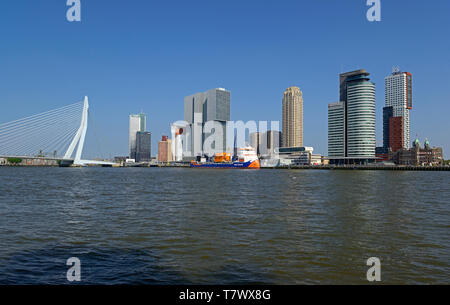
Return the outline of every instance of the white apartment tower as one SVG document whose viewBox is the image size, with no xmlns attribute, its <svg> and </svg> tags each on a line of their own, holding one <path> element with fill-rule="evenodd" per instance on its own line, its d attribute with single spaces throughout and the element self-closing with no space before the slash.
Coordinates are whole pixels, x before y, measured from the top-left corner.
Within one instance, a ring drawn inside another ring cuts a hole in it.
<svg viewBox="0 0 450 305">
<path fill-rule="evenodd" d="M 303 97 L 300 88 L 296 87 L 290 87 L 285 90 L 282 102 L 282 147 L 303 147 Z"/>
<path fill-rule="evenodd" d="M 410 111 L 412 108 L 412 74 L 408 72 L 400 72 L 398 68 L 395 68 L 392 74 L 385 78 L 385 107 L 392 107 L 392 117 L 402 117 L 402 126 L 401 130 L 402 136 L 401 135 L 402 141 L 401 145 L 404 149 L 408 149 L 410 144 Z M 392 137 L 392 130 L 391 135 Z"/>
</svg>

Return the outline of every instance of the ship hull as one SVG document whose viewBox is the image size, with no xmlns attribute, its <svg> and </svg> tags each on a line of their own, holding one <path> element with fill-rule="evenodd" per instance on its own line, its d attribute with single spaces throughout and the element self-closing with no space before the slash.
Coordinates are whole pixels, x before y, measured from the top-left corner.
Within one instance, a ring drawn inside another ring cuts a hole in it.
<svg viewBox="0 0 450 305">
<path fill-rule="evenodd" d="M 192 162 L 190 166 L 193 168 L 231 168 L 252 169 L 259 169 L 260 165 L 259 160 L 254 160 L 256 161 L 240 162 L 220 163 L 206 163 Z"/>
</svg>

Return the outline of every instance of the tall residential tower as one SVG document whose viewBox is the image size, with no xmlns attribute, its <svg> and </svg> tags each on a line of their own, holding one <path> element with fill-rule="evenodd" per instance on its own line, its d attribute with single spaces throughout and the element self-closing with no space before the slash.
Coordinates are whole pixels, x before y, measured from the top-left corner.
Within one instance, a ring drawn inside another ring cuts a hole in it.
<svg viewBox="0 0 450 305">
<path fill-rule="evenodd" d="M 285 90 L 282 102 L 282 147 L 303 147 L 303 98 L 301 90 L 297 87 L 291 87 Z"/>
<path fill-rule="evenodd" d="M 383 109 L 383 146 L 385 150 L 390 149 L 394 152 L 402 148 L 404 149 L 408 149 L 410 145 L 410 111 L 412 108 L 412 74 L 408 72 L 400 72 L 398 68 L 395 68 L 392 75 L 385 77 L 385 106 Z"/>
</svg>

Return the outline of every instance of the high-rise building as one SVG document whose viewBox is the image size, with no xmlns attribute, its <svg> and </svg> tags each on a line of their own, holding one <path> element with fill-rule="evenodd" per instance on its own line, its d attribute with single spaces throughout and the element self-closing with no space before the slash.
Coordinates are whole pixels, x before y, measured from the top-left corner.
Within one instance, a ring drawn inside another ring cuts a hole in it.
<svg viewBox="0 0 450 305">
<path fill-rule="evenodd" d="M 392 116 L 393 118 L 393 107 L 391 106 L 389 107 L 384 107 L 383 110 L 383 147 L 385 152 L 387 153 L 387 151 L 390 146 L 390 137 L 389 139 L 390 131 L 390 126 L 389 121 Z"/>
<path fill-rule="evenodd" d="M 290 87 L 285 90 L 282 102 L 282 147 L 303 147 L 303 98 L 301 90 L 297 87 Z"/>
<path fill-rule="evenodd" d="M 347 80 L 347 157 L 364 159 L 367 158 L 375 158 L 376 137 L 375 122 L 376 117 L 375 104 L 375 84 L 369 81 L 369 73 L 364 74 Z"/>
<path fill-rule="evenodd" d="M 386 150 L 390 148 L 394 152 L 402 148 L 407 149 L 410 145 L 410 111 L 412 108 L 412 74 L 408 72 L 400 72 L 398 68 L 395 68 L 392 75 L 385 77 L 385 107 L 383 110 L 383 145 Z"/>
<path fill-rule="evenodd" d="M 162 140 L 158 143 L 158 161 L 161 162 L 168 162 L 173 161 L 172 150 L 172 141 L 166 136 L 162 136 Z"/>
<path fill-rule="evenodd" d="M 203 132 L 206 122 L 212 121 L 222 129 L 223 140 L 220 144 L 214 143 L 212 149 L 226 151 L 227 147 L 226 123 L 230 120 L 230 92 L 222 88 L 216 88 L 202 93 L 198 93 L 185 97 L 184 102 L 184 119 L 190 126 L 191 134 L 189 146 L 192 157 L 196 157 L 205 154 L 209 148 L 204 146 L 205 140 L 211 134 Z M 199 125 L 201 132 L 196 132 L 197 128 L 193 125 Z M 223 146 L 221 148 L 215 145 Z M 214 130 L 215 133 L 220 131 Z"/>
<path fill-rule="evenodd" d="M 128 156 L 132 159 L 136 159 L 136 136 L 137 132 L 144 132 L 146 128 L 146 118 L 145 114 L 141 113 L 142 114 L 131 114 L 129 117 L 129 146 L 130 156 Z"/>
<path fill-rule="evenodd" d="M 266 132 L 267 136 L 267 153 L 268 155 L 272 155 L 276 153 L 274 152 L 281 146 L 280 144 L 282 135 L 280 131 L 274 130 L 270 130 Z"/>
<path fill-rule="evenodd" d="M 366 70 L 358 70 L 340 74 L 340 102 L 329 104 L 328 111 L 328 138 L 330 163 L 335 164 L 347 163 L 356 164 L 372 162 L 375 160 L 375 148 L 376 144 L 375 135 L 375 84 L 370 81 L 369 74 Z"/>
<path fill-rule="evenodd" d="M 260 132 L 254 132 L 249 134 L 249 145 L 253 148 L 259 153 L 260 153 L 261 134 Z"/>
<path fill-rule="evenodd" d="M 345 157 L 345 109 L 344 102 L 336 102 L 328 105 L 328 157 Z"/>
<path fill-rule="evenodd" d="M 275 154 L 275 150 L 279 148 L 280 144 L 281 132 L 273 130 L 269 130 L 266 132 L 258 132 L 250 133 L 249 138 L 250 146 L 256 150 L 259 155 L 264 157 L 273 155 Z"/>
<path fill-rule="evenodd" d="M 404 148 L 403 145 L 403 141 L 404 121 L 402 117 L 390 117 L 388 122 L 389 126 L 389 147 L 394 152 L 402 148 Z"/>
<path fill-rule="evenodd" d="M 183 160 L 183 142 L 186 141 L 186 137 L 185 132 L 186 128 L 185 124 L 179 124 L 175 123 L 171 125 L 172 145 L 172 158 L 174 161 L 178 161 L 178 162 Z"/>
<path fill-rule="evenodd" d="M 136 162 L 150 162 L 151 160 L 151 133 L 149 132 L 138 131 L 136 134 L 136 159 L 135 157 Z"/>
</svg>

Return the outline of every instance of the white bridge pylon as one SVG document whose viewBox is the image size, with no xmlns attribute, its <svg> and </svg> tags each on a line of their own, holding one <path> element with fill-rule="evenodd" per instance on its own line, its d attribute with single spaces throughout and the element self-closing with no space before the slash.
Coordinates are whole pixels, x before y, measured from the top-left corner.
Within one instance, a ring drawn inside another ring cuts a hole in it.
<svg viewBox="0 0 450 305">
<path fill-rule="evenodd" d="M 63 166 L 71 164 L 80 166 L 91 165 L 110 165 L 114 164 L 110 162 L 83 160 L 82 158 L 83 150 L 85 143 L 88 125 L 89 107 L 88 96 L 84 100 L 76 103 L 22 118 L 0 124 L 0 156 L 2 159 L 7 158 L 12 158 L 49 159 L 62 161 Z"/>
<path fill-rule="evenodd" d="M 81 124 L 76 134 L 64 156 L 64 159 L 71 159 L 75 148 L 78 145 L 74 160 L 74 165 L 85 165 L 81 161 L 81 157 L 84 145 L 85 138 L 87 130 L 88 122 L 88 113 L 89 105 L 88 98 L 89 97 L 85 96 L 84 101 Z"/>
<path fill-rule="evenodd" d="M 83 166 L 90 165 L 113 165 L 114 163 L 102 161 L 82 160 L 81 158 L 84 146 L 88 124 L 88 113 L 89 105 L 88 98 L 89 97 L 85 96 L 83 106 L 82 117 L 80 126 L 72 141 L 67 150 L 63 158 L 69 160 L 72 156 L 76 146 L 77 148 L 73 163 L 75 165 Z"/>
</svg>

